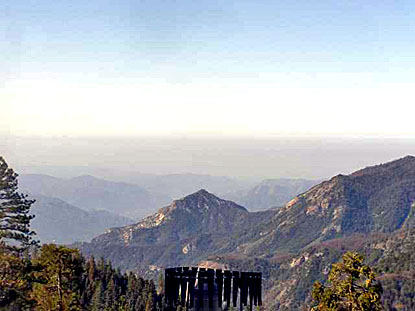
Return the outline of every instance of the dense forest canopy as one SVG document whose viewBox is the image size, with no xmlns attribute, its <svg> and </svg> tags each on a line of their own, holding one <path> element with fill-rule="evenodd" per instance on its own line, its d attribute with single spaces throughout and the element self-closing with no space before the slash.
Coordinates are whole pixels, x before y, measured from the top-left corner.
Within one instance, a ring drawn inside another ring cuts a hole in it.
<svg viewBox="0 0 415 311">
<path fill-rule="evenodd" d="M 132 272 L 122 272 L 118 269 L 113 268 L 110 262 L 101 259 L 97 261 L 92 257 L 86 259 L 80 254 L 79 250 L 53 244 L 45 244 L 39 249 L 38 242 L 33 239 L 35 232 L 30 230 L 30 222 L 34 216 L 29 213 L 34 200 L 29 200 L 27 196 L 18 192 L 18 175 L 9 167 L 4 159 L 0 156 L 0 309 L 15 311 L 31 310 L 44 311 L 76 311 L 80 310 L 103 311 L 119 311 L 123 310 L 150 311 L 162 308 L 162 299 L 157 293 L 153 281 L 145 280 Z"/>
</svg>

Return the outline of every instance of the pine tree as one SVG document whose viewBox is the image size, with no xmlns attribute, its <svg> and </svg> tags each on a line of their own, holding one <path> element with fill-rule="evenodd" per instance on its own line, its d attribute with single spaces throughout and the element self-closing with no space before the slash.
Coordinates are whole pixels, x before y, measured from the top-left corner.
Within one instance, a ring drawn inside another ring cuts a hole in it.
<svg viewBox="0 0 415 311">
<path fill-rule="evenodd" d="M 53 244 L 42 245 L 40 256 L 34 261 L 43 268 L 36 275 L 42 282 L 35 284 L 33 295 L 37 302 L 37 310 L 52 311 L 71 311 L 79 310 L 81 305 L 80 300 L 80 290 L 83 271 L 83 260 L 78 250 L 67 248 L 63 246 L 57 246 Z"/>
<path fill-rule="evenodd" d="M 160 273 L 159 276 L 158 281 L 158 285 L 157 294 L 160 295 L 164 295 L 164 280 L 163 273 Z"/>
<path fill-rule="evenodd" d="M 332 265 L 328 280 L 332 286 L 325 286 L 318 281 L 313 285 L 312 295 L 317 305 L 311 309 L 314 311 L 375 311 L 381 310 L 381 298 L 382 288 L 375 278 L 375 274 L 372 268 L 363 264 L 364 257 L 358 253 L 348 252 L 343 255 L 342 261 Z"/>
<path fill-rule="evenodd" d="M 126 304 L 127 310 L 133 311 L 138 310 L 136 307 L 138 299 L 139 301 L 139 296 L 142 290 L 141 282 L 137 278 L 131 271 L 128 275 L 128 280 L 126 296 Z"/>
<path fill-rule="evenodd" d="M 82 300 L 83 305 L 85 305 L 89 303 L 93 297 L 96 286 L 97 271 L 95 261 L 93 256 L 91 256 L 86 263 L 85 268 L 85 270 L 87 274 L 85 277 L 84 284 L 84 290 Z"/>
<path fill-rule="evenodd" d="M 144 289 L 143 293 L 143 297 L 145 300 L 145 311 L 151 311 L 155 310 L 155 304 L 156 290 L 153 281 L 146 281 L 145 289 Z"/>
<path fill-rule="evenodd" d="M 38 244 L 31 238 L 35 233 L 30 230 L 30 221 L 35 217 L 29 214 L 30 207 L 36 201 L 27 199 L 27 195 L 18 193 L 18 175 L 10 168 L 8 166 L 5 160 L 0 155 L 0 242 L 9 243 L 8 247 L 14 250 L 21 251 L 28 248 L 31 245 Z"/>
<path fill-rule="evenodd" d="M 91 310 L 94 311 L 102 311 L 104 310 L 103 305 L 104 288 L 103 283 L 102 281 L 98 281 L 92 298 L 91 305 Z"/>
<path fill-rule="evenodd" d="M 111 278 L 108 284 L 108 286 L 105 292 L 104 303 L 105 311 L 117 311 L 117 296 L 114 279 L 112 278 Z"/>
<path fill-rule="evenodd" d="M 30 298 L 30 293 L 33 280 L 33 268 L 30 260 L 18 254 L 16 254 L 7 249 L 4 244 L 0 243 L 0 310 L 22 310 L 29 309 L 33 302 Z"/>
<path fill-rule="evenodd" d="M 17 174 L 9 167 L 4 159 L 0 155 L 0 309 L 7 308 L 7 310 L 23 310 L 30 307 L 31 301 L 29 294 L 31 290 L 33 274 L 33 268 L 27 252 L 29 246 L 37 243 L 31 239 L 35 232 L 30 231 L 30 222 L 33 216 L 29 215 L 29 210 L 34 201 L 28 200 L 26 195 L 21 194 L 17 192 L 18 188 Z"/>
</svg>

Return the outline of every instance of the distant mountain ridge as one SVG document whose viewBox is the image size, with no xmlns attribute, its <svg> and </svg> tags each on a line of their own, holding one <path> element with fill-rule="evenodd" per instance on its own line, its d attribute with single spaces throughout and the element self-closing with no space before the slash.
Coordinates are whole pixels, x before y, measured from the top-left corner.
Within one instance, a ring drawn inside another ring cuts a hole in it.
<svg viewBox="0 0 415 311">
<path fill-rule="evenodd" d="M 172 200 L 167 196 L 151 193 L 136 185 L 126 183 L 109 181 L 88 175 L 81 176 L 69 179 L 62 179 L 46 175 L 32 174 L 19 176 L 19 183 L 20 189 L 24 192 L 29 192 L 36 195 L 40 195 L 58 198 L 68 203 L 86 210 L 106 210 L 112 213 L 122 215 L 129 218 L 140 219 L 151 214 L 161 206 Z"/>
<path fill-rule="evenodd" d="M 252 187 L 255 183 L 228 177 L 186 173 L 180 174 L 154 175 L 145 175 L 141 174 L 128 176 L 121 178 L 127 182 L 140 186 L 150 192 L 158 193 L 162 193 L 174 199 L 182 197 L 195 192 L 201 189 L 205 189 L 212 193 L 222 196 L 226 193 L 231 193 L 242 190 L 246 191 Z"/>
<path fill-rule="evenodd" d="M 245 207 L 251 211 L 255 211 L 264 210 L 273 207 L 278 207 L 282 206 L 295 196 L 307 190 L 312 186 L 318 183 L 318 180 L 313 180 L 289 178 L 284 178 L 266 179 L 260 182 L 227 177 L 223 176 L 215 176 L 196 174 L 140 175 L 124 176 L 122 179 L 135 184 L 151 192 L 159 193 L 163 193 L 173 198 L 183 197 L 200 189 L 205 189 L 210 192 L 225 199 L 230 200 Z"/>
<path fill-rule="evenodd" d="M 42 174 L 24 174 L 20 176 L 20 188 L 25 191 L 51 197 L 57 197 L 69 203 L 87 210 L 92 209 L 103 209 L 138 220 L 153 213 L 161 206 L 166 205 L 174 199 L 182 197 L 202 189 L 206 189 L 210 192 L 223 198 L 236 202 L 251 211 L 259 211 L 274 207 L 280 207 L 297 195 L 305 191 L 318 182 L 317 180 L 294 179 L 284 178 L 263 180 L 259 183 L 227 177 L 193 174 L 148 175 L 131 173 L 131 175 L 125 175 L 100 178 L 89 175 L 82 175 L 66 179 L 54 177 Z"/>
<path fill-rule="evenodd" d="M 36 217 L 32 220 L 31 227 L 36 233 L 35 239 L 40 240 L 41 243 L 50 243 L 52 242 L 61 244 L 68 243 L 73 243 L 79 241 L 88 241 L 98 234 L 103 232 L 112 227 L 117 227 L 124 226 L 133 222 L 133 220 L 101 210 L 87 211 L 81 209 L 59 199 L 47 197 L 39 195 L 29 196 L 36 199 L 35 203 L 32 207 L 31 212 Z"/>
<path fill-rule="evenodd" d="M 294 197 L 304 192 L 319 182 L 318 180 L 294 179 L 280 178 L 278 179 L 268 179 L 264 180 L 252 188 L 246 191 L 239 191 L 235 193 L 226 194 L 225 198 L 229 199 L 245 207 L 251 211 L 265 210 L 271 208 L 280 207 L 284 205 Z"/>
</svg>

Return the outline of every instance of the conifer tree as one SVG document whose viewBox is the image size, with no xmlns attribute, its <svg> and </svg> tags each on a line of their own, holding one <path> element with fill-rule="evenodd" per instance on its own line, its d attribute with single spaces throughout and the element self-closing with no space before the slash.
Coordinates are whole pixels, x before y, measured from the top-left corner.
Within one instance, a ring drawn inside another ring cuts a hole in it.
<svg viewBox="0 0 415 311">
<path fill-rule="evenodd" d="M 325 286 L 319 282 L 316 282 L 313 287 L 312 294 L 316 304 L 312 309 L 314 311 L 375 311 L 381 310 L 381 298 L 382 288 L 375 278 L 375 274 L 372 268 L 363 264 L 364 257 L 358 253 L 348 252 L 343 255 L 342 261 L 332 265 L 328 280 L 332 286 Z"/>
<path fill-rule="evenodd" d="M 164 280 L 163 273 L 160 273 L 159 276 L 158 281 L 158 285 L 157 294 L 160 295 L 164 295 Z"/>
<path fill-rule="evenodd" d="M 107 288 L 105 292 L 105 296 L 104 301 L 105 311 L 117 311 L 117 299 L 118 299 L 116 291 L 114 279 L 112 278 L 111 278 L 108 284 Z"/>
<path fill-rule="evenodd" d="M 95 285 L 96 287 L 95 281 L 97 277 L 97 272 L 94 258 L 92 255 L 87 261 L 85 266 L 85 270 L 87 274 L 85 278 L 84 290 L 82 300 L 83 298 L 83 304 L 87 304 L 91 300 L 95 290 Z"/>
<path fill-rule="evenodd" d="M 29 214 L 30 207 L 36 201 L 27 199 L 27 195 L 18 192 L 18 176 L 7 164 L 3 157 L 0 156 L 0 242 L 6 243 L 10 249 L 21 251 L 37 243 L 31 238 L 35 233 L 30 230 L 30 221 L 35 217 Z"/>
<path fill-rule="evenodd" d="M 83 260 L 78 250 L 67 248 L 63 246 L 59 246 L 52 244 L 42 246 L 39 258 L 34 261 L 43 268 L 36 274 L 40 281 L 39 283 L 35 284 L 33 295 L 37 303 L 37 310 L 48 311 L 71 311 L 80 310 L 81 301 L 80 292 L 80 284 L 82 279 L 83 267 Z"/>
<path fill-rule="evenodd" d="M 30 294 L 33 277 L 33 269 L 30 259 L 15 254 L 6 248 L 4 244 L 0 243 L 0 310 L 21 310 L 30 309 L 33 301 L 29 298 Z"/>
<path fill-rule="evenodd" d="M 3 157 L 0 156 L 0 309 L 6 308 L 8 310 L 23 310 L 30 307 L 31 301 L 29 294 L 31 289 L 33 274 L 32 265 L 26 251 L 30 245 L 37 244 L 31 239 L 34 234 L 30 229 L 30 222 L 33 217 L 29 213 L 30 208 L 35 200 L 28 200 L 26 195 L 18 193 L 18 186 L 17 175 L 7 164 Z"/>
<path fill-rule="evenodd" d="M 127 287 L 126 298 L 126 302 L 127 310 L 131 310 L 131 311 L 135 310 L 136 306 L 137 300 L 139 300 L 139 293 L 140 295 L 142 289 L 141 284 L 135 275 L 131 272 L 128 275 Z"/>
<path fill-rule="evenodd" d="M 104 311 L 103 304 L 104 287 L 102 281 L 98 281 L 92 298 L 91 306 L 91 310 L 94 311 Z"/>
</svg>

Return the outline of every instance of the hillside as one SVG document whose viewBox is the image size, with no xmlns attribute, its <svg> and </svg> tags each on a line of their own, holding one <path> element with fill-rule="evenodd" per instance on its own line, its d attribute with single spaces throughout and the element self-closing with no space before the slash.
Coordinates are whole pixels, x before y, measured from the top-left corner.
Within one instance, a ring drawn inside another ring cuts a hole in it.
<svg viewBox="0 0 415 311">
<path fill-rule="evenodd" d="M 244 208 L 230 201 L 222 200 L 204 189 L 180 199 L 174 201 L 170 205 L 161 209 L 155 214 L 144 219 L 136 224 L 120 228 L 115 228 L 106 233 L 95 238 L 89 243 L 83 243 L 80 247 L 84 253 L 104 256 L 123 268 L 147 268 L 152 265 L 163 266 L 195 263 L 200 260 L 223 249 L 232 250 L 236 247 L 231 239 L 224 244 L 224 237 L 234 237 L 235 241 L 239 238 L 238 234 L 241 228 L 248 230 L 275 212 L 250 213 Z"/>
<path fill-rule="evenodd" d="M 290 201 L 269 221 L 258 226 L 255 231 L 249 233 L 249 242 L 240 245 L 239 251 L 246 254 L 260 254 L 279 251 L 296 251 L 306 246 L 326 240 L 350 235 L 356 233 L 391 232 L 403 228 L 413 227 L 415 223 L 414 213 L 415 191 L 415 158 L 409 156 L 392 162 L 362 169 L 350 175 L 339 175 L 314 187 Z"/>
<path fill-rule="evenodd" d="M 36 199 L 31 211 L 36 217 L 32 221 L 32 228 L 37 233 L 36 238 L 43 243 L 72 243 L 78 241 L 88 241 L 95 236 L 105 231 L 110 228 L 115 227 L 124 226 L 133 222 L 131 219 L 124 217 L 112 214 L 106 211 L 86 211 L 65 202 L 59 199 L 37 195 L 32 197 Z"/>
<path fill-rule="evenodd" d="M 346 251 L 356 251 L 366 256 L 366 263 L 374 267 L 378 272 L 378 279 L 382 284 L 384 291 L 382 297 L 384 310 L 400 310 L 409 311 L 415 309 L 415 276 L 414 272 L 415 254 L 415 228 L 399 230 L 393 233 L 355 234 L 344 238 L 334 239 L 313 245 L 295 253 L 279 253 L 267 258 L 260 258 L 253 256 L 243 256 L 225 255 L 208 258 L 211 264 L 224 265 L 237 270 L 253 270 L 261 271 L 265 279 L 264 284 L 265 293 L 264 302 L 267 310 L 309 310 L 311 302 L 310 291 L 315 280 L 325 282 L 332 263 L 337 262 Z"/>
<path fill-rule="evenodd" d="M 155 212 L 161 206 L 169 202 L 171 198 L 162 195 L 151 193 L 136 185 L 119 182 L 113 182 L 87 175 L 77 177 L 69 179 L 62 179 L 46 175 L 33 174 L 29 175 L 23 175 L 19 177 L 19 185 L 21 190 L 32 194 L 58 198 L 70 204 L 86 210 L 105 210 L 109 212 L 138 220 Z"/>
</svg>

